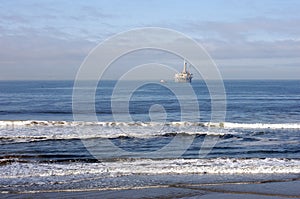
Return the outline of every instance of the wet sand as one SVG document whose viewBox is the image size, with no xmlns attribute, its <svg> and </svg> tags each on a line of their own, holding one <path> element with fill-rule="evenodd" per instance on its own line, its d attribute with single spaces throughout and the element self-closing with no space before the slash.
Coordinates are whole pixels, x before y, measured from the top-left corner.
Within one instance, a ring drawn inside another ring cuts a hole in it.
<svg viewBox="0 0 300 199">
<path fill-rule="evenodd" d="M 267 198 L 300 198 L 300 179 L 282 182 L 263 182 L 231 183 L 209 184 L 183 184 L 160 186 L 153 186 L 136 188 L 107 190 L 96 189 L 88 190 L 67 190 L 46 192 L 28 193 L 1 193 L 0 198 L 129 198 L 188 198 L 214 199 L 217 198 L 232 199 L 244 198 L 242 199 Z"/>
</svg>

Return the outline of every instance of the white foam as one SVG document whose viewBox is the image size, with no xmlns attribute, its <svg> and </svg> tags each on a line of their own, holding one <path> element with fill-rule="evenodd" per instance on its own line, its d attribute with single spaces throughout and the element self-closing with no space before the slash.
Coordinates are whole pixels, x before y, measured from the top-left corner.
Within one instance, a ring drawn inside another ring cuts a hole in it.
<svg viewBox="0 0 300 199">
<path fill-rule="evenodd" d="M 265 124 L 259 123 L 255 124 L 237 123 L 231 123 L 227 122 L 223 123 L 211 123 L 189 122 L 172 122 L 166 123 L 144 122 L 81 122 L 73 121 L 69 122 L 65 121 L 30 121 L 0 121 L 0 137 L 4 142 L 5 139 L 18 142 L 53 139 L 77 139 L 100 138 L 110 138 L 127 137 L 146 138 L 159 136 L 183 134 L 188 135 L 207 135 L 220 136 L 228 134 L 239 134 L 239 129 L 300 129 L 300 124 L 296 123 L 292 124 Z"/>
<path fill-rule="evenodd" d="M 17 142 L 21 142 L 52 139 L 77 139 L 100 138 L 136 137 L 137 138 L 146 138 L 158 136 L 165 136 L 181 134 L 190 135 L 213 135 L 217 136 L 226 134 L 226 132 L 222 129 L 209 130 L 198 123 L 179 122 L 173 123 L 153 123 L 133 122 L 129 123 L 123 122 L 77 122 L 55 121 L 0 121 L 0 136 L 5 142 L 5 140 Z"/>
<path fill-rule="evenodd" d="M 142 126 L 146 127 L 163 126 L 175 126 L 173 127 L 186 126 L 186 127 L 193 126 L 210 127 L 217 128 L 225 128 L 229 129 L 236 128 L 259 129 L 265 129 L 269 128 L 274 129 L 300 129 L 300 123 L 277 123 L 279 124 L 271 123 L 239 123 L 225 122 L 215 123 L 207 122 L 203 123 L 199 122 L 169 122 L 165 123 L 153 122 L 98 122 L 64 121 L 40 121 L 28 120 L 26 121 L 0 121 L 0 128 L 7 127 L 19 127 L 28 126 L 26 127 L 35 126 L 105 126 L 110 127 L 115 126 L 119 127 L 126 126 L 128 127 L 133 126 Z"/>
<path fill-rule="evenodd" d="M 176 174 L 300 174 L 300 160 L 279 159 L 275 158 L 257 159 L 228 159 L 217 158 L 215 159 L 175 159 L 155 160 L 147 159 L 125 160 L 114 162 L 88 163 L 71 163 L 67 164 L 47 163 L 19 163 L 17 162 L 5 165 L 0 167 L 1 179 L 13 178 L 37 177 L 46 176 L 58 176 L 81 175 L 95 175 L 112 176 L 135 175 L 153 175 Z"/>
<path fill-rule="evenodd" d="M 231 128 L 229 129 L 236 128 L 254 129 L 300 129 L 300 123 L 287 123 L 277 124 L 259 123 L 250 123 L 252 124 L 244 123 L 235 123 L 225 122 L 224 124 L 224 128 Z"/>
</svg>

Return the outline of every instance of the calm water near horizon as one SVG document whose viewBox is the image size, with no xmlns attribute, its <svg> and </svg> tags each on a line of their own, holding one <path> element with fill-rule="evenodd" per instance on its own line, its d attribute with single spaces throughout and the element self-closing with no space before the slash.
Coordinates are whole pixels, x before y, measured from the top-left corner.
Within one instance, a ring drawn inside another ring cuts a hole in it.
<svg viewBox="0 0 300 199">
<path fill-rule="evenodd" d="M 299 104 L 300 94 L 300 80 L 226 80 L 224 82 L 227 100 L 227 108 L 226 121 L 230 122 L 245 123 L 297 123 L 300 119 L 300 108 Z M 73 81 L 0 81 L 0 120 L 40 120 L 73 121 L 72 108 L 72 101 Z M 160 104 L 167 109 L 168 117 L 168 121 L 179 121 L 178 113 L 181 109 L 175 95 L 158 82 L 148 81 L 143 81 L 145 85 L 136 90 L 132 95 L 131 104 L 131 110 L 133 117 L 138 116 L 137 121 L 147 121 L 147 116 L 150 105 L 156 104 Z M 110 105 L 112 91 L 116 81 L 107 80 L 98 85 L 96 96 L 96 109 L 100 121 L 112 121 Z M 199 104 L 201 117 L 198 121 L 210 121 L 210 116 L 211 108 L 209 92 L 204 82 L 195 80 L 191 83 L 196 93 Z M 142 81 L 128 81 L 127 84 L 136 84 L 140 85 Z M 171 82 L 167 85 L 174 85 L 181 86 L 184 84 L 178 84 Z M 190 102 L 187 97 L 186 103 Z"/>
</svg>

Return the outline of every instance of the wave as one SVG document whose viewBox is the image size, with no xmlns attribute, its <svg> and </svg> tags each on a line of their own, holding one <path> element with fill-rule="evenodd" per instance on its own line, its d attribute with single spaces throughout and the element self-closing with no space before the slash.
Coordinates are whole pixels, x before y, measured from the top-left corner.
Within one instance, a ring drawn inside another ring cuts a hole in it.
<svg viewBox="0 0 300 199">
<path fill-rule="evenodd" d="M 135 126 L 151 127 L 160 126 L 166 126 L 187 127 L 191 126 L 202 127 L 218 128 L 229 129 L 234 129 L 238 128 L 245 129 L 300 129 L 300 123 L 243 123 L 221 122 L 217 123 L 207 122 L 195 122 L 181 121 L 161 123 L 159 122 L 95 122 L 73 121 L 44 121 L 28 120 L 24 121 L 19 119 L 18 121 L 0 121 L 0 127 L 8 127 L 41 126 L 98 126 L 113 127 L 117 127 L 128 126 L 126 127 Z"/>
<path fill-rule="evenodd" d="M 169 137 L 171 138 L 177 136 L 207 136 L 205 135 L 214 136 L 233 136 L 234 132 L 230 134 L 225 132 L 205 131 L 201 132 L 197 131 L 192 132 L 188 132 L 184 131 L 180 132 L 158 131 L 160 132 L 153 131 L 143 132 L 142 130 L 139 132 L 124 132 L 121 130 L 113 130 L 93 131 L 91 134 L 91 130 L 86 130 L 74 129 L 74 131 L 67 131 L 63 132 L 56 129 L 52 131 L 38 132 L 35 131 L 31 132 L 27 131 L 15 132 L 12 136 L 11 132 L 5 133 L 0 132 L 0 143 L 26 142 L 57 140 L 65 140 L 88 139 L 102 139 L 100 138 L 107 139 L 145 139 L 159 137 Z"/>
<path fill-rule="evenodd" d="M 268 158 L 263 159 L 255 158 L 248 159 L 236 158 L 216 158 L 214 159 L 164 159 L 160 160 L 146 159 L 123 159 L 107 162 L 85 163 L 79 162 L 75 162 L 67 164 L 59 163 L 37 163 L 15 162 L 8 164 L 3 164 L 0 167 L 1 178 L 4 179 L 13 178 L 38 177 L 42 175 L 45 177 L 49 176 L 84 175 L 88 174 L 91 175 L 120 176 L 129 175 L 144 175 L 187 174 L 288 174 L 300 174 L 300 159 L 290 159 Z M 4 161 L 7 161 L 3 158 L 0 163 Z"/>
<path fill-rule="evenodd" d="M 252 129 L 300 129 L 300 123 L 276 123 L 278 124 L 271 123 L 235 123 L 225 122 L 224 124 L 224 128 L 231 128 L 231 129 L 235 128 Z"/>
<path fill-rule="evenodd" d="M 65 140 L 76 139 L 107 138 L 110 139 L 119 138 L 123 139 L 130 138 L 142 138 L 169 137 L 174 137 L 178 135 L 183 136 L 218 136 L 226 139 L 232 137 L 237 137 L 243 135 L 243 129 L 249 129 L 253 131 L 252 129 L 300 129 L 300 124 L 296 123 L 278 124 L 255 124 L 233 123 L 226 122 L 224 123 L 212 123 L 190 122 L 169 122 L 165 123 L 151 122 L 88 122 L 66 121 L 0 121 L 0 143 L 26 142 L 37 141 L 54 140 L 67 139 Z M 258 133 L 266 132 L 263 130 Z"/>
</svg>

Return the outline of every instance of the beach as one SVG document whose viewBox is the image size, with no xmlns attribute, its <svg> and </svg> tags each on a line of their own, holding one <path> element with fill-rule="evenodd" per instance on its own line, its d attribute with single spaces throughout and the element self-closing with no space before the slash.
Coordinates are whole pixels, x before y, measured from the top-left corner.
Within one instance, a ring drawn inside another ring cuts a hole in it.
<svg viewBox="0 0 300 199">
<path fill-rule="evenodd" d="M 184 198 L 188 199 L 197 198 L 210 199 L 219 198 L 243 198 L 247 199 L 258 198 L 300 198 L 300 192 L 299 190 L 300 182 L 299 178 L 283 182 L 272 182 L 268 181 L 264 182 L 246 182 L 240 183 L 236 182 L 228 183 L 194 184 L 179 184 L 160 186 L 135 187 L 120 189 L 116 188 L 114 189 L 102 190 L 97 188 L 89 190 L 62 190 L 58 191 L 54 190 L 48 191 L 37 191 L 32 193 L 28 192 L 22 193 L 1 193 L 1 198 Z"/>
</svg>

